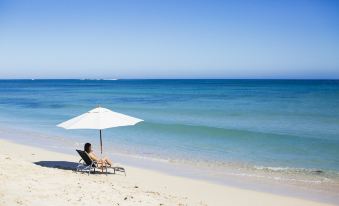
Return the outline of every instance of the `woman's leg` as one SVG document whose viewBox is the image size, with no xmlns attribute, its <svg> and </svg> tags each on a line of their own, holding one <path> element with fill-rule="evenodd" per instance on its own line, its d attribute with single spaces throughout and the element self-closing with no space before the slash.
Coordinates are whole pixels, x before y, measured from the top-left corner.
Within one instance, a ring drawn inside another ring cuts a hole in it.
<svg viewBox="0 0 339 206">
<path fill-rule="evenodd" d="M 112 161 L 108 158 L 106 157 L 103 159 L 104 161 L 105 162 L 111 166 L 113 165 Z"/>
<path fill-rule="evenodd" d="M 99 160 L 98 163 L 98 167 L 105 167 L 106 165 L 106 161 L 104 160 Z"/>
</svg>

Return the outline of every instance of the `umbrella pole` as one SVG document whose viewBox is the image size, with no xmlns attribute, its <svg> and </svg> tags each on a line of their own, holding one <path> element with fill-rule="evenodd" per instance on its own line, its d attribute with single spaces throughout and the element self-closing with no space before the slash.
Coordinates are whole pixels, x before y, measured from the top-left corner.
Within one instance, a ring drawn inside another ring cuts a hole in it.
<svg viewBox="0 0 339 206">
<path fill-rule="evenodd" d="M 102 130 L 101 129 L 99 130 L 100 134 L 100 142 L 101 154 L 102 156 Z"/>
<path fill-rule="evenodd" d="M 100 143 L 101 155 L 101 159 L 102 157 L 102 130 L 101 129 L 99 130 L 100 136 Z M 101 169 L 103 173 L 103 167 L 104 163 L 102 161 L 101 165 L 102 163 L 102 165 Z"/>
</svg>

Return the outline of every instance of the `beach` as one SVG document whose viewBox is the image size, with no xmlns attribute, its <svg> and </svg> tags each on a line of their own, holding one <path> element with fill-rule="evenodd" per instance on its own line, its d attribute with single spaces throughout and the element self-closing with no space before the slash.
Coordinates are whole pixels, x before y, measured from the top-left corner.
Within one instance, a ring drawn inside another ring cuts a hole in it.
<svg viewBox="0 0 339 206">
<path fill-rule="evenodd" d="M 326 80 L 117 80 L 0 80 L 0 112 L 1 166 L 1 199 L 0 205 L 24 204 L 29 205 L 45 201 L 62 205 L 86 204 L 98 196 L 101 204 L 140 205 L 312 205 L 332 204 L 339 205 L 339 169 L 338 162 L 339 152 L 338 125 L 339 111 L 337 105 L 339 98 L 339 82 Z M 145 120 L 136 125 L 102 130 L 104 154 L 127 169 L 127 176 L 120 175 L 84 174 L 73 172 L 80 157 L 74 149 L 83 149 L 86 142 L 90 142 L 95 152 L 100 153 L 99 131 L 83 129 L 68 130 L 55 126 L 62 122 L 86 112 L 99 104 L 114 111 L 133 116 Z"/>
<path fill-rule="evenodd" d="M 120 174 L 110 174 L 106 175 L 100 173 L 88 175 L 89 174 L 76 173 L 72 167 L 78 162 L 79 158 L 75 155 L 71 155 L 50 151 L 35 147 L 18 144 L 5 140 L 1 139 L 0 163 L 1 167 L 0 172 L 0 206 L 15 205 L 209 205 L 213 206 L 236 205 L 256 205 L 260 206 L 269 205 L 294 205 L 323 206 L 332 205 L 298 198 L 279 195 L 214 184 L 205 181 L 173 176 L 155 171 L 128 166 L 125 166 L 127 172 L 127 176 Z"/>
<path fill-rule="evenodd" d="M 339 205 L 339 52 L 338 1 L 85 1 L 40 1 L 0 1 L 0 206 L 33 205 L 61 205 L 220 206 L 312 206 Z M 111 165 L 107 173 L 101 165 Z M 89 171 L 78 171 L 81 167 Z"/>
</svg>

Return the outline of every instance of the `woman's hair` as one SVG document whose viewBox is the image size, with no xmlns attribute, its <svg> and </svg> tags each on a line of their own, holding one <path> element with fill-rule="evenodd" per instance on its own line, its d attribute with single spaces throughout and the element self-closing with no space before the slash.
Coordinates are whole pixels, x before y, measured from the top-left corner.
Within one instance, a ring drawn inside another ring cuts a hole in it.
<svg viewBox="0 0 339 206">
<path fill-rule="evenodd" d="M 90 143 L 86 143 L 84 146 L 84 151 L 87 151 L 85 152 L 90 153 L 91 151 L 90 150 L 91 144 Z"/>
</svg>

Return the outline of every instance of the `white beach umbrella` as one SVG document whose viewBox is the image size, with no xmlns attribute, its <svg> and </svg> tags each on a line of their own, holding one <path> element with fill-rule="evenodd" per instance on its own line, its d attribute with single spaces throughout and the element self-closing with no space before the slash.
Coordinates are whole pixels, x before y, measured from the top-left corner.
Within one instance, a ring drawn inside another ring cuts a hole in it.
<svg viewBox="0 0 339 206">
<path fill-rule="evenodd" d="M 115 127 L 134 125 L 144 120 L 125 115 L 120 113 L 114 112 L 110 110 L 100 106 L 87 112 L 83 114 L 61 123 L 56 126 L 61 127 L 67 129 L 98 129 L 100 133 L 100 141 L 101 155 L 102 153 L 102 130 L 105 129 Z"/>
</svg>

